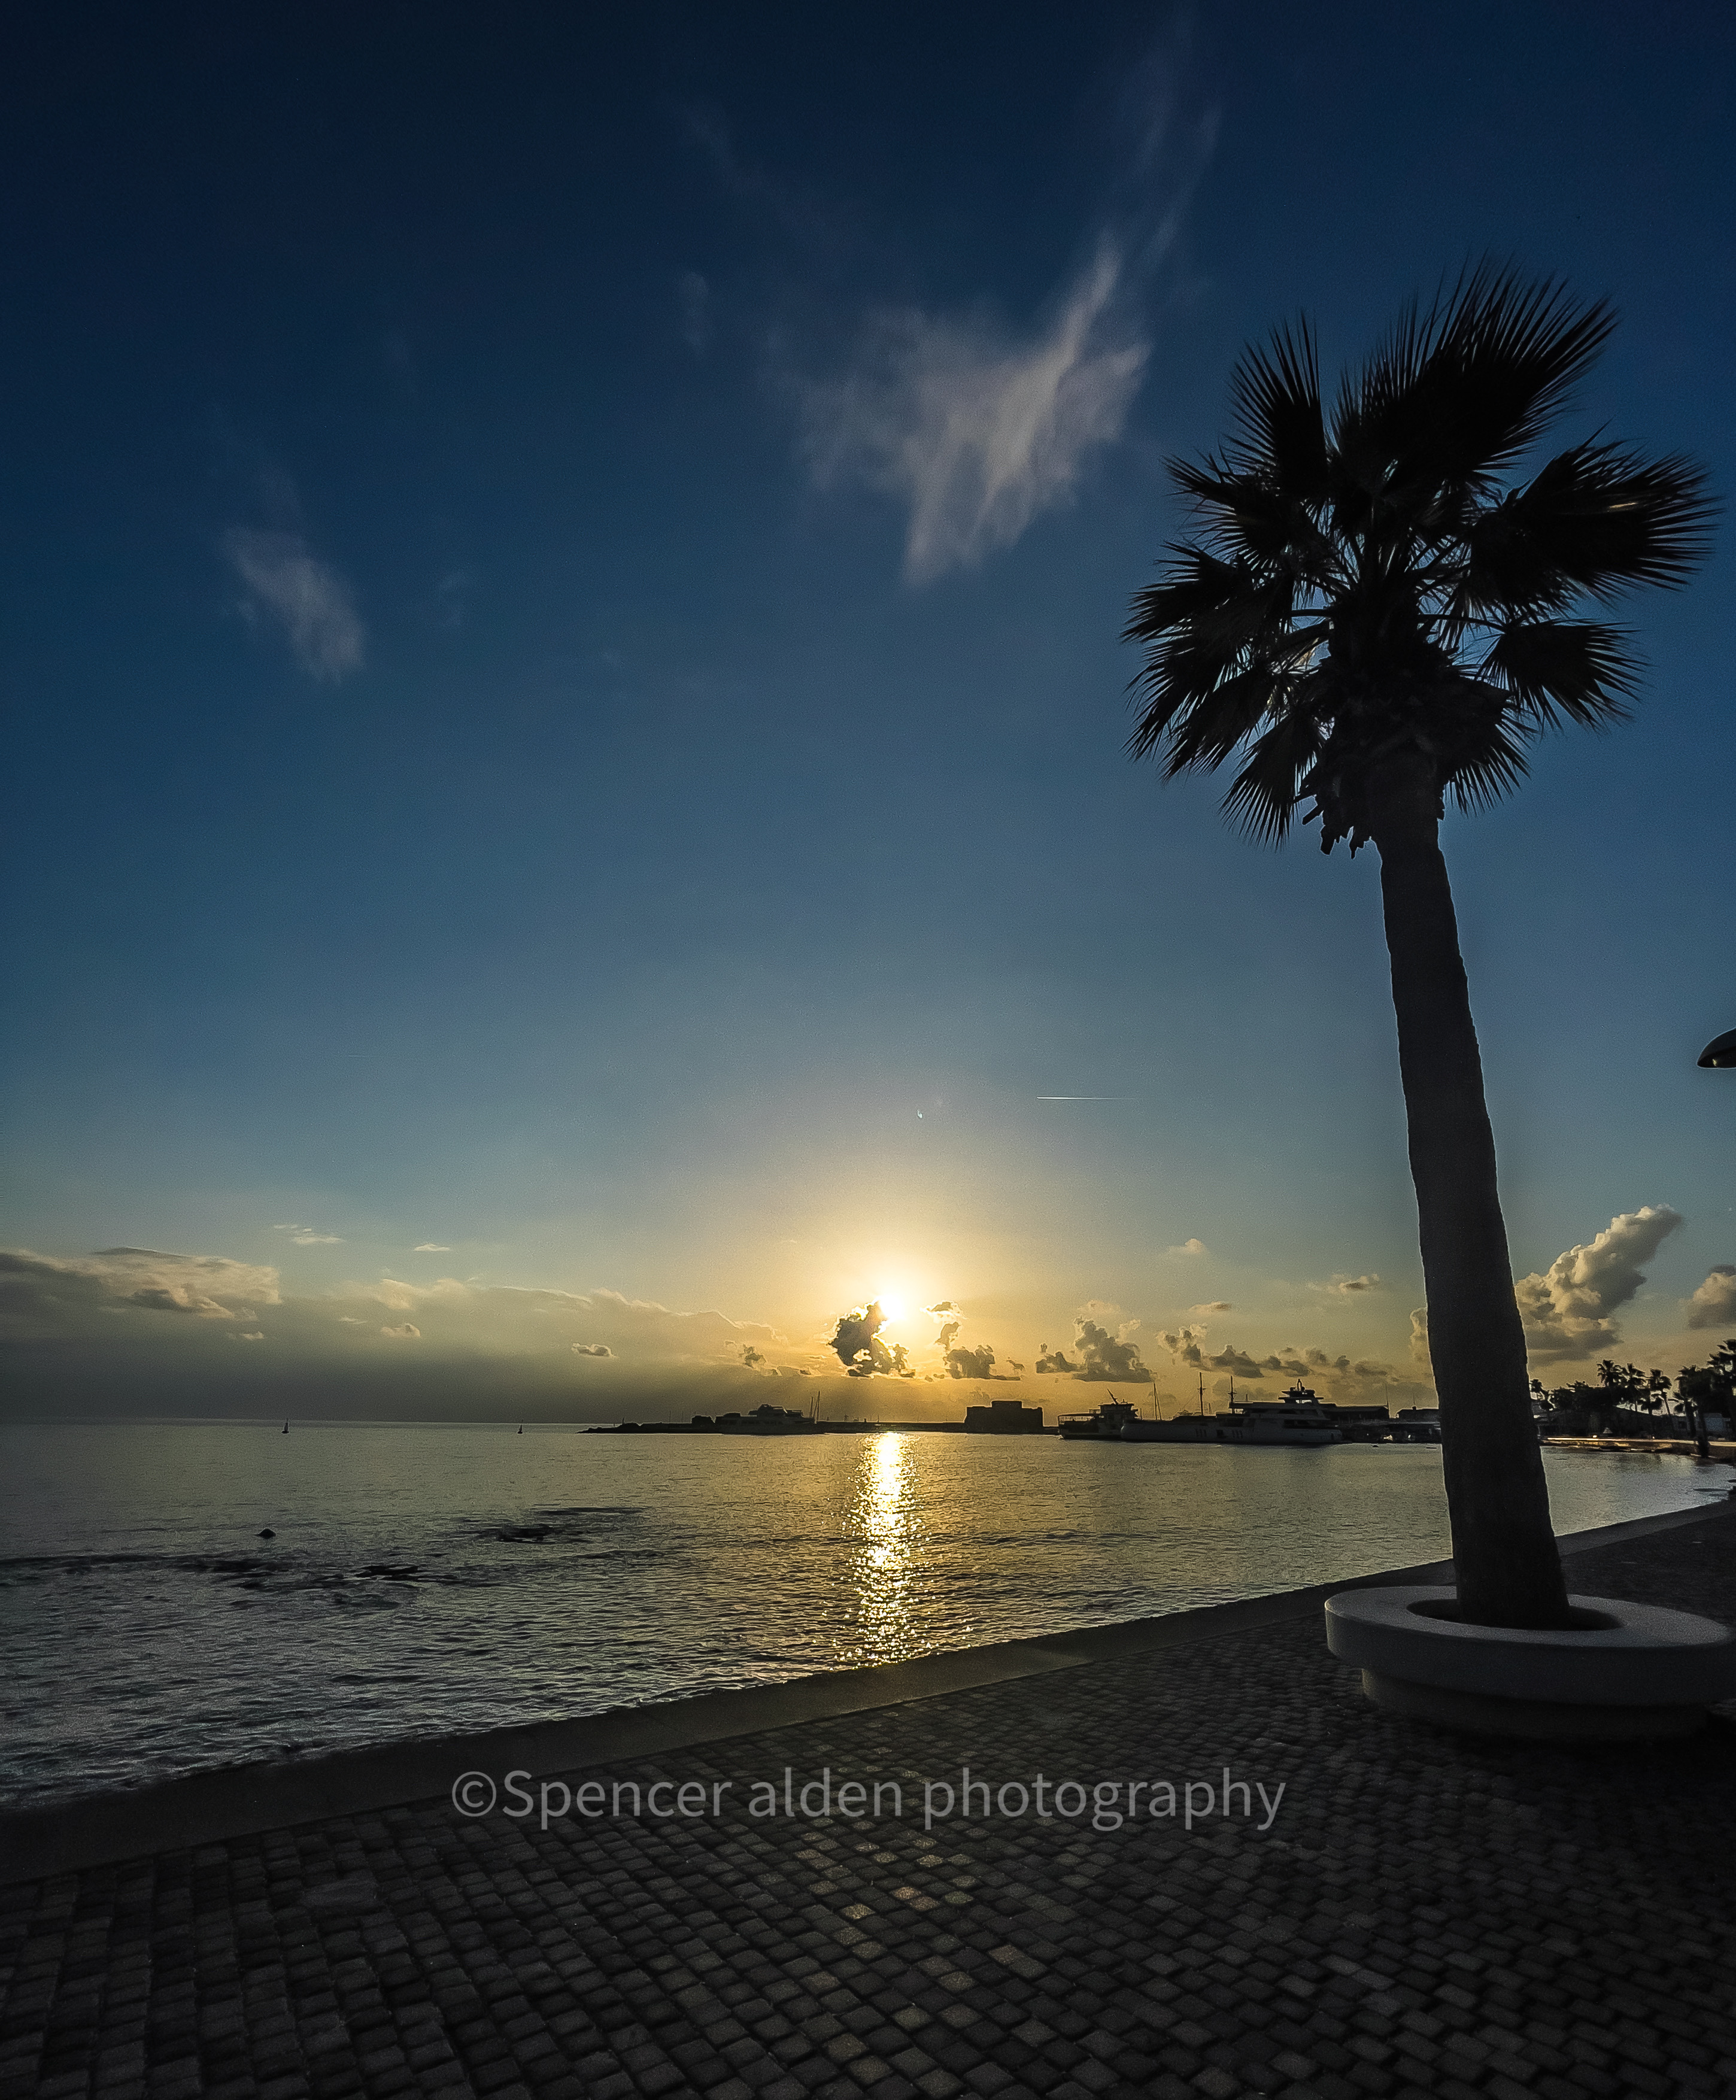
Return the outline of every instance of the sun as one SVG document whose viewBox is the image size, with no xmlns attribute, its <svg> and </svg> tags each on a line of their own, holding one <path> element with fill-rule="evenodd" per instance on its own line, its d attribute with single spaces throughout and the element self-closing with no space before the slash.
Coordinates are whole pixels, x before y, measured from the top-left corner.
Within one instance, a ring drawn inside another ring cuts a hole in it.
<svg viewBox="0 0 1736 2100">
<path fill-rule="evenodd" d="M 895 1293 L 883 1292 L 877 1295 L 877 1301 L 886 1321 L 894 1322 L 901 1321 L 905 1317 L 905 1304 L 902 1298 Z"/>
</svg>

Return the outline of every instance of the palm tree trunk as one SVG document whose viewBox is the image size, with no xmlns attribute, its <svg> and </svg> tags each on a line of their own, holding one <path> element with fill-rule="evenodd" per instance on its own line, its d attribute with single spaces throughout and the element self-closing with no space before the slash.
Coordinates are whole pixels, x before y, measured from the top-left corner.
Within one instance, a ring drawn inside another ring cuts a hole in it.
<svg viewBox="0 0 1736 2100">
<path fill-rule="evenodd" d="M 1421 754 L 1400 754 L 1380 768 L 1369 785 L 1370 830 L 1379 854 L 1412 1168 L 1417 1193 L 1431 1352 L 1439 1401 L 1445 1478 L 1461 1615 L 1482 1625 L 1544 1627 L 1567 1624 L 1565 1583 L 1551 1526 L 1541 1458 L 1530 1408 L 1526 1350 L 1498 1195 L 1495 1151 L 1447 873 L 1439 842 L 1439 799 L 1432 766 Z"/>
</svg>

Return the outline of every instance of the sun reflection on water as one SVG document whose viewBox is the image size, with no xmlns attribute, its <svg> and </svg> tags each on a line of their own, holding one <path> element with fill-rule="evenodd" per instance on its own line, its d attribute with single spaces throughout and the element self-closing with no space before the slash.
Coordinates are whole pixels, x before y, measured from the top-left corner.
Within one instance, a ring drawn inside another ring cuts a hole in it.
<svg viewBox="0 0 1736 2100">
<path fill-rule="evenodd" d="M 857 1593 L 857 1640 L 852 1660 L 865 1663 L 898 1661 L 925 1651 L 930 1644 L 919 1636 L 912 1610 L 924 1524 L 919 1502 L 912 1438 L 894 1432 L 863 1439 L 853 1489 L 845 1511 L 846 1530 L 854 1544 L 848 1573 Z"/>
</svg>

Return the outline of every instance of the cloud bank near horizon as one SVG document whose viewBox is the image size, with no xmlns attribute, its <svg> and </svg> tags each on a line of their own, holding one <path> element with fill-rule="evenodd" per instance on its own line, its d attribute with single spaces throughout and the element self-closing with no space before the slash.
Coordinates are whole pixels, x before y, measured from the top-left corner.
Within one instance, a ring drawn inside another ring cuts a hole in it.
<svg viewBox="0 0 1736 2100">
<path fill-rule="evenodd" d="M 140 1248 L 114 1248 L 74 1260 L 0 1251 L 0 1336 L 11 1362 L 7 1397 L 11 1411 L 64 1401 L 104 1411 L 159 1409 L 170 1397 L 175 1413 L 247 1402 L 262 1394 L 355 1413 L 387 1395 L 421 1396 L 438 1413 L 524 1402 L 527 1395 L 571 1402 L 565 1411 L 579 1418 L 611 1419 L 616 1399 L 659 1385 L 737 1392 L 787 1344 L 773 1326 L 709 1309 L 686 1312 L 605 1288 L 579 1292 L 470 1284 L 452 1277 L 423 1285 L 392 1277 L 345 1283 L 321 1295 L 284 1296 L 275 1267 Z M 241 1338 L 255 1346 L 237 1352 L 220 1344 Z"/>
<path fill-rule="evenodd" d="M 9 1357 L 11 1412 L 72 1396 L 86 1408 L 173 1393 L 176 1411 L 272 1390 L 283 1401 L 323 1394 L 335 1411 L 361 1411 L 381 1392 L 417 1392 L 435 1406 L 497 1397 L 504 1408 L 542 1395 L 572 1418 L 603 1419 L 640 1408 L 654 1388 L 673 1406 L 734 1405 L 747 1380 L 887 1376 L 909 1388 L 916 1414 L 939 1401 L 934 1383 L 1020 1382 L 1025 1367 L 965 1330 L 964 1308 L 950 1298 L 923 1309 L 936 1324 L 932 1357 L 884 1338 L 885 1311 L 873 1301 L 839 1317 L 831 1333 L 788 1338 L 769 1324 L 710 1308 L 687 1311 L 604 1287 L 578 1291 L 387 1276 L 287 1296 L 277 1267 L 221 1255 L 117 1246 L 73 1258 L 0 1251 L 0 1337 Z M 1533 1359 L 1540 1364 L 1589 1360 L 1621 1345 L 1617 1314 L 1643 1286 L 1646 1267 L 1684 1220 L 1661 1204 L 1615 1216 L 1606 1229 L 1514 1286 Z M 1227 1299 L 1193 1305 L 1184 1323 L 1157 1330 L 1157 1345 L 1174 1370 L 1244 1381 L 1303 1379 L 1331 1397 L 1406 1400 L 1425 1396 L 1430 1376 L 1425 1313 L 1412 1313 L 1411 1362 L 1399 1365 L 1324 1346 L 1261 1350 L 1210 1338 L 1207 1322 L 1236 1309 Z M 1032 1376 L 1155 1385 L 1135 1319 L 1098 1297 L 1080 1306 L 1065 1347 L 1041 1346 Z M 1716 1264 L 1678 1309 L 1690 1330 L 1736 1326 L 1736 1264 Z M 1367 1297 L 1377 1278 L 1337 1276 L 1321 1294 L 1327 1304 Z M 276 1227 L 295 1245 L 337 1246 L 339 1239 L 304 1225 Z"/>
</svg>

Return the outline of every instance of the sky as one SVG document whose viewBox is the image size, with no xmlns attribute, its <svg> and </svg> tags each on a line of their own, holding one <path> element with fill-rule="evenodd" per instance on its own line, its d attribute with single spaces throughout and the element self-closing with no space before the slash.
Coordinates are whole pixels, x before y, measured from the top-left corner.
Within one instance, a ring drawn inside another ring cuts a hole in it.
<svg viewBox="0 0 1736 2100">
<path fill-rule="evenodd" d="M 1257 845 L 1225 826 L 1211 779 L 1170 785 L 1128 758 L 1126 606 L 1185 522 L 1163 467 L 1218 440 L 1241 346 L 1306 311 L 1329 374 L 1367 351 L 1404 300 L 1487 254 L 1615 302 L 1623 325 L 1560 431 L 1694 453 L 1730 489 L 1732 18 L 1712 7 L 1540 6 L 695 5 L 40 9 L 18 29 L 0 99 L 6 885 L 0 1306 L 13 1415 L 194 1413 L 613 1419 L 775 1403 L 890 1419 L 950 1418 L 979 1396 L 1086 1407 L 1120 1382 L 1177 1399 L 1261 1383 L 1407 1405 L 1430 1397 L 1412 1316 L 1423 1301 L 1373 856 Z M 1549 740 L 1508 803 L 1445 827 L 1535 1373 L 1564 1383 L 1607 1356 L 1675 1371 L 1736 1330 L 1736 1081 L 1694 1060 L 1735 1017 L 1729 530 L 1693 587 L 1627 602 L 1651 670 L 1630 726 Z M 887 1368 L 847 1382 L 839 1333 Z"/>
</svg>

